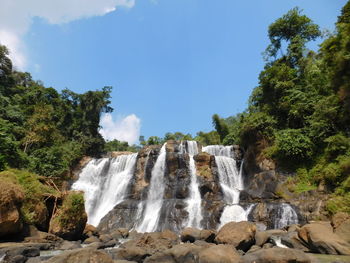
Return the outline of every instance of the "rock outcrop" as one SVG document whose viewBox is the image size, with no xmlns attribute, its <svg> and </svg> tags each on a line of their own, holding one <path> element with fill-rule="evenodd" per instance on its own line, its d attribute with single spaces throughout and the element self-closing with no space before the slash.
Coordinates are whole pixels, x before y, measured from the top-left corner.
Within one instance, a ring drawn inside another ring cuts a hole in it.
<svg viewBox="0 0 350 263">
<path fill-rule="evenodd" d="M 304 242 L 311 252 L 325 254 L 331 254 L 350 255 L 350 244 L 333 232 L 333 229 L 329 222 L 314 222 L 316 223 L 307 224 L 302 227 L 298 230 L 298 235 L 300 239 Z"/>
<path fill-rule="evenodd" d="M 21 188 L 17 185 L 13 183 L 5 178 L 0 178 L 1 182 L 0 183 L 0 238 L 6 236 L 16 233 L 20 232 L 22 229 L 22 223 L 20 209 L 22 202 L 24 198 L 24 194 Z"/>
<path fill-rule="evenodd" d="M 76 240 L 81 239 L 87 220 L 87 216 L 85 211 L 84 200 L 82 193 L 72 191 L 65 197 L 62 206 L 56 212 L 52 217 L 50 223 L 49 232 L 65 239 L 70 240 Z"/>
</svg>

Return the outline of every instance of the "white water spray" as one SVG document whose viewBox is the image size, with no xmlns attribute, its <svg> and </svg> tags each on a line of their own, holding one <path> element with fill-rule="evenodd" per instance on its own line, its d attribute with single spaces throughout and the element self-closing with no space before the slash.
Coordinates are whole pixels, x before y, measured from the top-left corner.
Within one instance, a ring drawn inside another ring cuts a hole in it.
<svg viewBox="0 0 350 263">
<path fill-rule="evenodd" d="M 187 151 L 181 142 L 180 150 L 183 154 L 187 152 L 189 154 L 190 170 L 191 182 L 189 187 L 190 191 L 189 196 L 186 201 L 187 205 L 186 209 L 188 213 L 188 220 L 186 224 L 186 228 L 187 227 L 201 228 L 201 221 L 203 218 L 202 213 L 201 202 L 202 202 L 197 178 L 195 162 L 194 155 L 198 154 L 198 147 L 196 141 L 187 141 Z"/>
<path fill-rule="evenodd" d="M 293 224 L 298 224 L 298 216 L 296 212 L 291 205 L 290 205 L 286 203 L 282 203 L 279 207 L 277 213 L 276 220 L 275 218 L 274 226 L 276 229 L 280 229 L 286 226 Z"/>
<path fill-rule="evenodd" d="M 136 161 L 137 154 L 131 154 L 129 155 L 122 155 L 115 158 L 103 158 L 98 160 L 94 159 L 90 161 L 82 171 L 77 181 L 73 184 L 72 189 L 75 190 L 84 191 L 85 207 L 88 217 L 88 224 L 97 226 L 102 218 L 119 203 L 124 200 L 127 190 L 128 185 L 133 175 Z"/>
<path fill-rule="evenodd" d="M 151 175 L 151 179 L 146 203 L 145 210 L 141 224 L 136 227 L 136 232 L 153 232 L 157 230 L 158 223 L 163 202 L 163 197 L 165 189 L 164 178 L 164 174 L 166 166 L 166 143 L 161 147 L 160 153 L 154 166 Z"/>
</svg>

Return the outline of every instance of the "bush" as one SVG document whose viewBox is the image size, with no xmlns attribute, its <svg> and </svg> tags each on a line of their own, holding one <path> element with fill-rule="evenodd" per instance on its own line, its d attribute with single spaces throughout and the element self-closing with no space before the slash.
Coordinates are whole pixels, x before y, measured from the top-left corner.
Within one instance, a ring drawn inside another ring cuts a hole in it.
<svg viewBox="0 0 350 263">
<path fill-rule="evenodd" d="M 350 139 L 346 137 L 342 134 L 337 134 L 328 138 L 324 140 L 327 144 L 327 146 L 325 149 L 325 156 L 329 161 L 334 160 L 337 156 L 347 154 L 345 153 L 349 152 L 350 146 Z"/>
<path fill-rule="evenodd" d="M 305 135 L 301 129 L 287 129 L 276 132 L 275 137 L 275 143 L 276 147 L 275 152 L 276 158 L 283 161 L 283 162 L 287 161 L 293 163 L 306 162 L 312 158 L 313 154 L 313 150 L 314 146 L 309 137 Z"/>
<path fill-rule="evenodd" d="M 39 221 L 43 218 L 38 214 L 45 212 L 46 208 L 44 200 L 45 194 L 50 194 L 57 195 L 57 192 L 52 188 L 41 183 L 39 179 L 38 175 L 31 173 L 27 171 L 23 170 L 10 169 L 2 172 L 0 174 L 1 179 L 10 181 L 14 184 L 18 185 L 22 189 L 24 193 L 24 197 L 23 204 L 21 210 L 23 216 L 26 223 L 31 224 L 41 224 L 45 223 Z"/>
<path fill-rule="evenodd" d="M 350 194 L 349 192 L 342 196 L 338 196 L 334 195 L 330 200 L 329 199 L 326 205 L 326 209 L 332 214 L 336 214 L 338 212 L 345 212 L 350 214 Z"/>
<path fill-rule="evenodd" d="M 264 138 L 268 140 L 272 140 L 276 124 L 276 120 L 271 116 L 263 112 L 253 112 L 241 119 L 242 123 L 240 128 L 239 135 L 241 139 L 241 143 L 244 148 L 253 143 L 254 143 L 258 140 Z"/>
</svg>

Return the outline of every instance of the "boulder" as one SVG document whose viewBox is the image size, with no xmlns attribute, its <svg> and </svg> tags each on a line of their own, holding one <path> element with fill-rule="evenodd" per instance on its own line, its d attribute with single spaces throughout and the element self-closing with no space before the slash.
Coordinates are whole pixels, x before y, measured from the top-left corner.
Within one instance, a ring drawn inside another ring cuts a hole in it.
<svg viewBox="0 0 350 263">
<path fill-rule="evenodd" d="M 205 230 L 201 230 L 200 235 L 200 240 L 202 240 L 206 242 L 213 243 L 215 239 L 217 233 L 215 232 L 217 231 L 211 230 L 207 230 L 203 229 Z"/>
<path fill-rule="evenodd" d="M 63 250 L 68 250 L 77 249 L 82 247 L 80 243 L 81 242 L 75 241 L 63 241 L 58 248 L 58 249 Z"/>
<path fill-rule="evenodd" d="M 232 263 L 239 262 L 239 261 L 241 257 L 233 247 L 228 245 L 219 245 L 215 246 L 212 246 L 204 249 L 199 252 L 198 256 L 199 260 L 198 262 L 201 263 Z"/>
<path fill-rule="evenodd" d="M 0 255 L 4 255 L 3 261 L 0 261 L 6 263 L 22 262 L 26 262 L 27 259 L 31 257 L 35 257 L 40 255 L 40 250 L 36 247 L 32 246 L 18 245 L 14 245 L 16 246 L 12 246 L 0 249 Z"/>
<path fill-rule="evenodd" d="M 258 246 L 262 246 L 268 241 L 271 236 L 280 236 L 286 233 L 285 231 L 281 230 L 269 230 L 265 231 L 257 231 L 255 235 L 255 244 Z"/>
<path fill-rule="evenodd" d="M 24 194 L 21 188 L 17 185 L 7 180 L 0 177 L 1 182 L 0 183 L 0 237 L 7 236 L 16 233 L 20 232 L 22 229 L 22 224 L 20 214 L 20 209 L 22 202 L 24 198 Z"/>
<path fill-rule="evenodd" d="M 83 194 L 80 192 L 71 191 L 64 199 L 62 205 L 51 218 L 49 229 L 49 232 L 67 240 L 77 240 L 81 239 L 87 220 L 87 216 L 85 210 Z"/>
<path fill-rule="evenodd" d="M 82 248 L 84 249 L 79 249 L 65 252 L 57 256 L 55 256 L 46 261 L 46 263 L 77 263 L 75 262 L 84 263 L 113 263 L 112 259 L 106 252 L 89 248 Z"/>
<path fill-rule="evenodd" d="M 342 212 L 334 215 L 332 219 L 332 225 L 336 234 L 349 243 L 350 243 L 350 215 L 346 213 Z"/>
<path fill-rule="evenodd" d="M 130 261 L 143 262 L 145 258 L 151 255 L 145 248 L 134 246 L 126 246 L 128 247 L 118 249 L 113 252 L 114 256 L 113 257 L 119 260 L 126 260 Z"/>
<path fill-rule="evenodd" d="M 144 233 L 146 234 L 135 235 L 135 239 L 126 242 L 121 245 L 119 250 L 115 252 L 116 256 L 116 259 L 127 260 L 142 262 L 145 258 L 158 252 L 161 252 L 171 248 L 180 242 L 178 237 L 173 231 L 166 230 L 162 232 Z"/>
<path fill-rule="evenodd" d="M 303 252 L 299 250 L 295 249 L 283 248 L 273 247 L 275 248 L 261 249 L 254 252 L 245 254 L 242 258 L 240 262 L 243 263 L 264 263 L 268 262 L 279 263 L 309 263 L 313 262 L 312 258 Z"/>
<path fill-rule="evenodd" d="M 100 236 L 99 235 L 97 228 L 95 226 L 87 224 L 85 227 L 84 232 L 83 230 L 83 235 L 86 237 L 96 236 Z"/>
<path fill-rule="evenodd" d="M 232 245 L 239 250 L 248 251 L 253 244 L 254 246 L 255 240 L 256 227 L 253 223 L 245 221 L 240 222 L 231 222 L 224 225 L 219 231 L 214 241 L 219 244 L 227 244 Z"/>
<path fill-rule="evenodd" d="M 303 241 L 310 250 L 312 252 L 324 254 L 331 254 L 350 255 L 350 244 L 333 232 L 333 228 L 329 222 L 316 222 L 318 223 L 313 223 L 305 225 L 299 229 L 298 234 L 299 238 Z"/>
<path fill-rule="evenodd" d="M 167 263 L 175 263 L 179 262 L 188 263 L 196 263 L 195 259 L 196 259 L 198 254 L 201 247 L 197 246 L 193 244 L 187 244 L 181 244 L 177 245 L 170 249 L 163 251 L 158 252 L 151 256 L 147 258 L 146 257 L 145 263 L 160 263 L 158 262 Z"/>
<path fill-rule="evenodd" d="M 191 243 L 195 242 L 195 241 L 200 239 L 201 230 L 194 228 L 185 228 L 181 233 L 181 241 L 184 242 L 191 242 Z"/>
</svg>

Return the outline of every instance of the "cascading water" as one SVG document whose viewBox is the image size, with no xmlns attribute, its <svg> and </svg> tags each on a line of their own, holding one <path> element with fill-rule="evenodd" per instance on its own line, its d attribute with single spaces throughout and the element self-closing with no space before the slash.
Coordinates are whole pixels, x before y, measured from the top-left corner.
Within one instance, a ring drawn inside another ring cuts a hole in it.
<svg viewBox="0 0 350 263">
<path fill-rule="evenodd" d="M 197 175 L 194 157 L 194 155 L 198 154 L 198 147 L 196 141 L 187 141 L 187 150 L 181 142 L 180 151 L 183 153 L 188 153 L 189 155 L 190 173 L 191 177 L 191 181 L 189 189 L 190 189 L 190 194 L 186 201 L 187 205 L 186 209 L 188 213 L 188 220 L 186 223 L 186 227 L 201 228 L 201 220 L 203 219 L 201 206 L 201 202 L 202 202 L 197 179 Z"/>
<path fill-rule="evenodd" d="M 142 222 L 134 229 L 139 232 L 153 232 L 157 230 L 158 223 L 163 202 L 163 197 L 165 189 L 164 180 L 164 176 L 166 165 L 166 142 L 162 147 L 156 162 L 152 170 L 150 183 L 145 209 L 143 216 Z"/>
<path fill-rule="evenodd" d="M 124 200 L 127 190 L 128 185 L 133 175 L 136 162 L 137 154 L 131 154 L 127 155 L 122 155 L 115 158 L 110 158 L 94 159 L 89 162 L 79 175 L 79 179 L 73 184 L 72 189 L 75 190 L 84 191 L 85 206 L 88 217 L 88 224 L 97 226 L 102 218 L 116 205 Z"/>
<path fill-rule="evenodd" d="M 234 204 L 232 205 L 228 205 L 225 207 L 220 219 L 220 227 L 221 227 L 227 223 L 233 221 L 235 222 L 246 221 L 248 220 L 248 216 L 254 207 L 256 205 L 254 204 L 249 205 L 247 209 L 246 210 L 242 207 L 240 205 Z"/>
<path fill-rule="evenodd" d="M 211 155 L 218 156 L 222 156 L 231 157 L 232 159 L 233 155 L 233 148 L 232 146 L 214 145 L 211 145 L 203 147 L 202 151 L 205 152 L 206 152 Z"/>
<path fill-rule="evenodd" d="M 298 224 L 299 220 L 298 221 L 298 216 L 296 212 L 291 205 L 290 205 L 286 203 L 282 203 L 278 208 L 276 217 L 274 223 L 274 228 L 278 228 L 279 229 L 292 224 Z"/>
<path fill-rule="evenodd" d="M 210 146 L 203 147 L 203 151 L 215 156 L 215 161 L 218 168 L 219 177 L 220 185 L 222 189 L 224 196 L 224 200 L 227 204 L 225 207 L 220 219 L 221 226 L 226 223 L 232 221 L 238 222 L 241 221 L 247 221 L 249 213 L 252 207 L 251 205 L 246 211 L 245 209 L 239 205 L 239 199 L 240 191 L 243 190 L 242 170 L 243 166 L 238 170 L 236 161 L 233 157 L 233 147 L 231 146 L 212 145 Z"/>
</svg>

